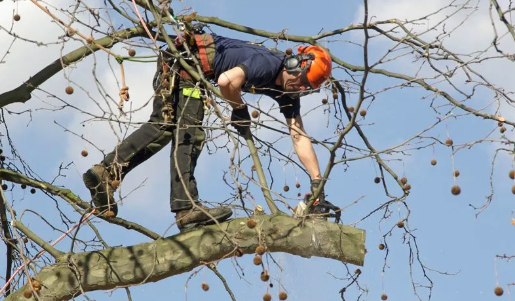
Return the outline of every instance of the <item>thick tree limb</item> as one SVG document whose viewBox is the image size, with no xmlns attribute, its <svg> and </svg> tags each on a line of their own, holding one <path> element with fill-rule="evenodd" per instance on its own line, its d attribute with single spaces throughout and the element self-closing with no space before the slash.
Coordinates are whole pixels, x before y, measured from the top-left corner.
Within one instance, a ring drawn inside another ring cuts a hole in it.
<svg viewBox="0 0 515 301">
<path fill-rule="evenodd" d="M 202 264 L 222 259 L 233 254 L 235 247 L 227 237 L 227 232 L 237 242 L 244 254 L 253 254 L 258 243 L 258 233 L 260 233 L 268 252 L 284 252 L 309 258 L 313 256 L 329 258 L 358 265 L 363 265 L 365 252 L 365 231 L 317 219 L 298 219 L 282 215 L 278 216 L 261 215 L 254 218 L 259 222 L 256 228 L 250 229 L 245 225 L 246 218 L 232 220 L 221 224 L 223 230 L 214 225 L 151 242 L 133 246 L 112 248 L 96 252 L 87 252 L 64 256 L 54 265 L 43 268 L 35 278 L 43 284 L 39 294 L 40 300 L 68 300 L 85 292 L 110 289 L 150 282 L 156 282 L 165 278 L 192 270 Z M 24 300 L 23 293 L 29 286 L 25 285 L 5 299 L 5 301 Z M 243 258 L 240 260 L 250 260 L 250 258 Z"/>
</svg>

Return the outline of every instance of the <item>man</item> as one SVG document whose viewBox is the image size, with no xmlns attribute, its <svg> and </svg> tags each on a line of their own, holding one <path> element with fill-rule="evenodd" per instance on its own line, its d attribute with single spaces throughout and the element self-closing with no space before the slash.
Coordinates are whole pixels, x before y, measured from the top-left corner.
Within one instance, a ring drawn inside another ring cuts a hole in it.
<svg viewBox="0 0 515 301">
<path fill-rule="evenodd" d="M 181 230 L 214 223 L 214 219 L 220 222 L 229 218 L 233 213 L 228 207 L 208 208 L 198 203 L 199 198 L 194 175 L 194 170 L 205 139 L 205 134 L 201 126 L 204 115 L 203 102 L 194 82 L 184 70 L 176 70 L 176 66 L 169 56 L 163 56 L 158 62 L 158 69 L 154 78 L 154 109 L 149 121 L 129 136 L 99 164 L 94 166 L 84 174 L 83 179 L 92 196 L 95 206 L 111 211 L 111 215 L 117 215 L 117 208 L 114 198 L 114 192 L 126 174 L 163 148 L 168 142 L 172 141 L 172 147 L 170 164 L 171 182 L 171 211 L 176 213 L 177 227 Z M 331 71 L 331 60 L 329 55 L 324 49 L 315 46 L 299 47 L 297 55 L 287 56 L 283 53 L 258 45 L 243 41 L 215 35 L 199 34 L 191 40 L 202 66 L 203 71 L 207 77 L 217 83 L 222 94 L 232 108 L 231 124 L 243 135 L 250 125 L 250 117 L 248 109 L 241 97 L 241 92 L 249 92 L 268 95 L 277 101 L 289 127 L 295 150 L 300 160 L 310 175 L 313 189 L 319 186 L 321 179 L 318 161 L 310 140 L 306 137 L 300 113 L 300 95 L 318 89 L 329 78 Z M 176 157 L 173 155 L 177 144 Z M 198 205 L 193 207 L 191 200 Z"/>
</svg>

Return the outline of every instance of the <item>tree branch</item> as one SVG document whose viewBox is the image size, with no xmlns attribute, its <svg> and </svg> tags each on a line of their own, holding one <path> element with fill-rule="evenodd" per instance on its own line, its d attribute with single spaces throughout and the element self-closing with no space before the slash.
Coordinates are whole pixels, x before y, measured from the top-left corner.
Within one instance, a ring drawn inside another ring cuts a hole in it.
<svg viewBox="0 0 515 301">
<path fill-rule="evenodd" d="M 12 267 L 13 259 L 13 247 L 17 242 L 12 236 L 10 232 L 9 223 L 7 217 L 7 209 L 4 203 L 6 201 L 4 197 L 3 193 L 0 193 L 0 223 L 2 226 L 3 236 L 6 247 L 6 266 L 5 277 L 6 281 L 11 278 Z M 5 292 L 6 296 L 10 295 L 11 287 L 11 283 L 8 283 Z"/>
<path fill-rule="evenodd" d="M 239 244 L 240 250 L 246 254 L 253 254 L 257 246 L 264 243 L 269 252 L 284 252 L 308 258 L 314 256 L 329 258 L 358 265 L 364 265 L 365 245 L 365 231 L 358 229 L 329 222 L 319 219 L 298 219 L 286 216 L 260 215 L 254 217 L 260 226 L 250 230 L 246 225 L 246 218 L 232 220 L 221 224 L 223 230 L 214 225 L 147 243 L 126 247 L 117 247 L 95 252 L 87 252 L 70 255 L 67 260 L 62 260 L 53 265 L 43 268 L 36 277 L 42 283 L 39 295 L 41 301 L 69 300 L 85 292 L 110 289 L 156 281 L 192 270 L 205 262 L 211 262 L 223 259 L 234 254 L 234 245 L 225 235 L 231 235 Z M 27 284 L 4 300 L 25 300 L 22 293 L 27 287 Z M 256 230 L 260 231 L 261 243 L 257 235 Z"/>
<path fill-rule="evenodd" d="M 0 169 L 0 178 L 9 181 L 20 184 L 25 184 L 29 186 L 44 190 L 53 195 L 57 195 L 69 203 L 74 204 L 85 210 L 92 210 L 90 203 L 82 201 L 79 197 L 73 194 L 69 189 L 59 188 L 48 183 L 41 181 L 35 180 L 11 170 L 4 169 Z M 124 219 L 116 217 L 114 218 L 105 218 L 102 214 L 96 213 L 96 216 L 110 223 L 118 225 L 130 230 L 134 230 L 154 240 L 160 238 L 161 236 L 154 232 L 136 223 L 128 221 Z"/>
<path fill-rule="evenodd" d="M 58 250 L 43 240 L 36 234 L 29 229 L 19 221 L 13 221 L 13 226 L 19 230 L 23 233 L 31 240 L 33 241 L 56 259 L 64 255 L 64 253 Z"/>
<path fill-rule="evenodd" d="M 100 49 L 100 48 L 94 45 L 83 46 L 77 49 L 56 60 L 52 63 L 31 77 L 24 83 L 18 87 L 10 91 L 0 94 L 0 108 L 13 103 L 19 102 L 24 103 L 30 99 L 32 91 L 49 79 L 65 67 L 84 58 Z M 120 41 L 144 34 L 144 30 L 139 27 L 134 27 L 116 32 L 111 36 L 109 36 L 96 40 L 95 43 L 103 47 L 110 48 Z"/>
<path fill-rule="evenodd" d="M 507 29 L 510 33 L 512 37 L 514 40 L 515 42 L 515 31 L 514 27 L 510 24 L 504 15 L 500 6 L 497 0 L 491 0 L 495 7 L 500 19 L 500 21 L 504 23 Z"/>
</svg>

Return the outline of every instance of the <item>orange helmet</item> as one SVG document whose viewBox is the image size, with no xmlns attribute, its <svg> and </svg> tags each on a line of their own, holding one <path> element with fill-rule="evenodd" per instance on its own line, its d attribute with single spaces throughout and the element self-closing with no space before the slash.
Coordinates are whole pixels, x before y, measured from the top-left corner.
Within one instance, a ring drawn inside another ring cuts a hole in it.
<svg viewBox="0 0 515 301">
<path fill-rule="evenodd" d="M 309 83 L 312 89 L 317 89 L 329 78 L 331 74 L 332 64 L 331 58 L 328 52 L 322 48 L 317 46 L 300 46 L 297 51 L 298 53 L 297 57 L 299 57 L 301 62 L 299 67 L 302 71 L 304 79 Z"/>
</svg>

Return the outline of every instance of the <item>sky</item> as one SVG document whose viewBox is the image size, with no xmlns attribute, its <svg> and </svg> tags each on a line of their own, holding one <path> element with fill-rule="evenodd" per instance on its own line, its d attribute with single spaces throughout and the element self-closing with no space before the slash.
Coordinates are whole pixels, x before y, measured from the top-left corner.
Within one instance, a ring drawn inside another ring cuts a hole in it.
<svg viewBox="0 0 515 301">
<path fill-rule="evenodd" d="M 435 300 L 489 300 L 509 298 L 508 285 L 515 282 L 512 263 L 495 256 L 515 254 L 515 243 L 510 238 L 515 228 L 512 224 L 514 195 L 510 192 L 514 182 L 507 175 L 513 167 L 512 145 L 501 141 L 513 141 L 513 127 L 502 135 L 495 121 L 472 116 L 416 85 L 401 88 L 402 81 L 371 73 L 367 83 L 367 91 L 378 95 L 365 101 L 366 117 L 357 119 L 371 144 L 378 150 L 386 150 L 402 143 L 442 120 L 416 140 L 381 156 L 397 175 L 407 177 L 412 189 L 406 200 L 410 210 L 406 227 L 415 238 L 420 259 L 433 286 L 431 298 Z M 127 134 L 136 128 L 102 121 L 102 113 L 109 108 L 116 113 L 120 75 L 118 64 L 100 52 L 67 68 L 42 85 L 27 103 L 9 105 L 3 110 L 10 138 L 21 157 L 42 180 L 68 188 L 85 200 L 90 198 L 82 182 L 82 173 L 99 161 Z M 379 174 L 377 164 L 371 157 L 336 165 L 326 185 L 327 199 L 344 209 L 342 223 L 366 230 L 367 252 L 358 287 L 354 285 L 347 289 L 346 300 L 379 300 L 383 292 L 392 300 L 418 300 L 411 281 L 422 286 L 430 285 L 416 259 L 410 271 L 410 241 L 405 229 L 397 228 L 396 223 L 409 214 L 402 204 L 393 204 L 388 212 L 380 210 L 366 218 L 369 213 L 390 200 L 382 186 L 373 182 Z M 432 15 L 408 28 L 427 41 L 434 41 L 444 29 L 443 45 L 466 61 L 479 57 L 498 56 L 491 47 L 494 35 L 488 1 L 467 1 L 372 0 L 368 2 L 370 20 L 412 20 Z M 171 2 L 177 14 L 184 8 L 254 28 L 300 35 L 313 35 L 363 22 L 364 4 L 359 1 L 302 1 L 185 0 Z M 81 42 L 68 39 L 62 44 L 64 31 L 30 1 L 2 1 L 0 5 L 0 94 L 13 89 L 63 54 L 81 46 Z M 259 280 L 260 269 L 254 266 L 250 254 L 237 260 L 246 275 L 241 277 L 234 260 L 223 260 L 219 266 L 238 300 L 259 300 L 267 290 L 276 298 L 281 284 L 291 300 L 341 300 L 339 290 L 350 282 L 348 272 L 358 267 L 320 258 L 307 259 L 277 252 L 273 257 L 283 270 L 270 263 L 273 289 Z M 169 209 L 169 150 L 168 146 L 127 176 L 117 197 L 124 196 L 118 214 L 165 236 L 178 233 Z M 160 281 L 131 288 L 133 300 L 148 299 L 149 294 L 172 300 L 230 300 L 221 283 L 208 269 L 197 270 Z M 369 42 L 369 61 L 375 62 L 385 56 L 391 60 L 378 65 L 381 69 L 421 77 L 460 100 L 465 98 L 441 78 L 434 79 L 435 71 L 412 50 L 379 36 Z M 60 235 L 45 224 L 37 214 L 62 227 L 56 205 L 75 219 L 79 218 L 63 201 L 50 199 L 40 191 L 33 195 L 10 184 L 6 196 L 20 215 L 26 209 L 21 220 L 49 242 Z M 222 180 L 228 170 L 231 149 L 217 148 L 228 142 L 223 136 L 209 143 L 200 158 L 196 173 L 201 199 L 220 202 L 230 198 L 234 190 Z M 124 62 L 131 100 L 125 107 L 131 109 L 130 122 L 146 122 L 151 111 L 154 63 Z M 302 98 L 301 105 L 306 131 L 316 140 L 334 139 L 337 124 L 334 102 L 322 106 L 321 99 L 332 95 L 329 90 Z M 476 92 L 464 104 L 483 112 L 500 115 L 509 120 L 515 120 L 515 112 L 509 103 L 483 86 L 466 82 L 465 72 L 457 71 L 451 79 L 456 88 L 465 93 Z M 297 193 L 307 193 L 310 178 L 294 165 L 262 157 L 264 164 L 271 166 L 268 180 L 274 191 L 280 192 L 285 184 L 291 191 L 283 194 L 291 206 L 298 204 Z M 353 31 L 319 41 L 338 58 L 352 64 L 363 66 L 363 31 Z M 471 66 L 489 82 L 508 93 L 513 93 L 511 72 L 515 64 L 507 59 L 495 58 Z M 149 241 L 145 237 L 97 220 L 96 225 L 109 245 L 131 245 Z M 260 127 L 254 132 L 258 138 L 274 143 L 274 147 L 296 159 L 289 138 Z M 332 75 L 350 88 L 347 103 L 354 106 L 358 99 L 350 72 L 335 67 Z M 112 52 L 125 54 L 128 48 L 135 48 L 138 55 L 154 55 L 153 51 L 143 47 L 140 38 L 116 45 Z M 515 53 L 514 41 L 494 16 L 501 47 L 505 53 Z M 270 98 L 245 96 L 248 103 L 281 118 Z M 211 25 L 214 33 L 259 42 L 264 39 Z M 126 298 L 124 290 L 88 293 L 89 298 L 99 300 Z M 14 159 L 2 124 L 0 142 L 9 162 L 20 166 L 20 160 Z M 352 147 L 366 148 L 354 129 L 346 136 L 346 143 Z M 323 171 L 330 157 L 325 147 L 314 145 Z M 387 174 L 386 181 L 391 195 L 401 196 L 401 191 Z M 110 18 L 117 28 L 130 25 L 110 10 Z M 249 187 L 255 204 L 265 205 L 257 187 Z M 47 6 L 72 9 L 68 1 L 55 0 Z M 479 214 L 473 207 L 481 207 L 494 190 L 491 204 Z M 439 143 L 429 146 L 437 139 L 442 142 L 449 137 L 454 140 L 454 149 Z M 505 295 L 499 298 L 492 293 L 497 284 L 505 288 Z M 421 287 L 416 289 L 422 301 L 429 298 L 428 289 Z M 458 197 L 449 193 L 452 185 L 460 185 L 462 192 Z M 92 239 L 92 233 L 86 227 L 80 232 L 84 239 Z M 277 47 L 282 50 L 298 45 L 281 41 Z M 88 1 L 90 8 L 103 7 L 102 1 Z M 69 250 L 70 240 L 57 244 L 61 250 Z M 361 157 L 350 147 L 346 154 L 348 158 Z M 265 118 L 267 124 L 285 130 L 284 126 Z M 433 61 L 436 69 L 454 65 Z M 201 282 L 210 283 L 209 293 L 201 290 Z M 246 159 L 241 167 L 248 172 L 252 164 Z M 69 84 L 76 92 L 68 96 L 64 91 Z M 386 240 L 388 253 L 377 249 Z M 20 22 L 12 22 L 14 12 L 21 16 Z M 78 13 L 83 20 L 94 21 L 84 13 Z M 85 159 L 80 153 L 85 148 L 89 154 Z M 458 178 L 452 177 L 455 169 L 461 171 Z M 502 7 L 508 8 L 508 1 L 499 1 Z M 11 30 L 20 37 L 13 42 Z M 39 46 L 29 41 L 40 41 L 47 45 Z M 434 167 L 429 163 L 433 158 L 439 162 Z M 465 2 L 468 7 L 454 13 Z M 90 29 L 76 25 L 84 33 Z M 301 189 L 293 188 L 298 180 Z M 345 154 L 338 150 L 338 159 Z M 243 147 L 241 157 L 248 153 Z M 64 14 L 56 13 L 69 22 Z M 427 30 L 436 25 L 438 30 Z"/>
</svg>

